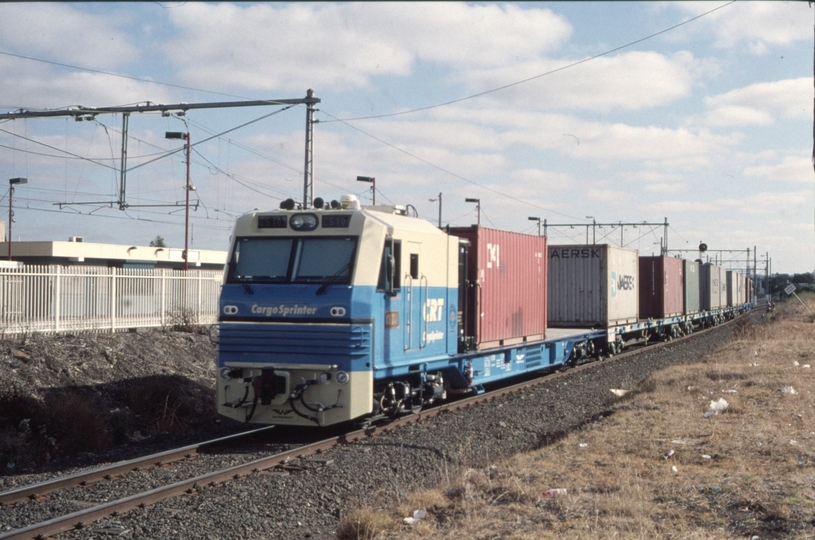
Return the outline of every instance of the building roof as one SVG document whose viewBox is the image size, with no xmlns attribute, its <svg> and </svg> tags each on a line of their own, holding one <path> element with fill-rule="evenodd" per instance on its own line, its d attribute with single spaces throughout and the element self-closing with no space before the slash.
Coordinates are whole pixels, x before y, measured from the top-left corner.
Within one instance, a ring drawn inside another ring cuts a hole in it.
<svg viewBox="0 0 815 540">
<path fill-rule="evenodd" d="M 72 237 L 71 241 L 16 241 L 11 243 L 12 259 L 29 264 L 43 264 L 82 265 L 127 267 L 184 268 L 183 249 L 178 248 L 106 244 L 84 242 L 80 237 Z M 226 262 L 227 251 L 220 251 L 189 249 L 188 267 L 196 269 L 222 269 Z M 0 242 L 0 258 L 8 260 L 9 242 Z"/>
</svg>

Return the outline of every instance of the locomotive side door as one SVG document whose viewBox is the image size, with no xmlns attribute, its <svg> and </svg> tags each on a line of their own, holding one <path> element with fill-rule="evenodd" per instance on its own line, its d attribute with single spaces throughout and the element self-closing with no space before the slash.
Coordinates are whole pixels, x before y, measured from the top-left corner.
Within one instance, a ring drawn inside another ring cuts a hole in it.
<svg viewBox="0 0 815 540">
<path fill-rule="evenodd" d="M 403 309 L 404 329 L 403 346 L 405 352 L 417 349 L 422 349 L 425 345 L 426 328 L 423 327 L 423 312 L 428 295 L 428 283 L 427 278 L 420 270 L 421 243 L 409 240 L 406 244 L 406 267 L 403 271 L 403 286 L 404 298 Z"/>
<path fill-rule="evenodd" d="M 384 365 L 392 367 L 404 365 L 421 357 L 433 358 L 456 351 L 458 316 L 458 289 L 449 286 L 458 282 L 456 259 L 457 255 L 457 240 L 434 232 L 430 234 L 413 234 L 406 238 L 399 239 L 387 238 L 383 258 L 384 277 L 380 273 L 380 285 L 378 289 L 383 292 L 385 317 L 383 344 Z"/>
<path fill-rule="evenodd" d="M 420 270 L 421 242 L 399 240 L 387 237 L 384 249 L 379 289 L 384 291 L 385 322 L 384 352 L 387 364 L 395 364 L 408 353 L 418 351 L 425 347 L 427 331 L 425 327 L 427 323 L 424 314 L 425 306 L 428 296 L 428 279 Z"/>
<path fill-rule="evenodd" d="M 405 299 L 409 292 L 409 282 L 405 282 L 404 275 L 405 275 L 402 252 L 403 242 L 388 235 L 385 242 L 382 259 L 378 289 L 384 292 L 384 348 L 383 352 L 386 365 L 394 365 L 404 355 L 405 347 L 405 327 L 409 322 L 405 316 L 410 313 Z"/>
</svg>

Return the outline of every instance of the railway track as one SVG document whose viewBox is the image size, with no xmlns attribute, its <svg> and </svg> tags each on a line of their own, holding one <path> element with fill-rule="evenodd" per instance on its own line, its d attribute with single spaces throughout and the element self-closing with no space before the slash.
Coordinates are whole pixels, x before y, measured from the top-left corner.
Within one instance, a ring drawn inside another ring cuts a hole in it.
<svg viewBox="0 0 815 540">
<path fill-rule="evenodd" d="M 525 381 L 480 395 L 461 399 L 378 425 L 371 425 L 319 441 L 219 470 L 175 482 L 126 497 L 94 506 L 0 534 L 0 540 L 41 539 L 70 530 L 84 529 L 94 522 L 111 515 L 119 515 L 135 508 L 141 508 L 178 495 L 193 495 L 229 481 L 275 469 L 291 467 L 299 461 L 301 466 L 309 466 L 307 458 L 319 455 L 335 447 L 375 436 L 405 424 L 424 421 L 445 413 L 464 408 L 542 383 L 565 377 L 579 370 L 590 369 L 599 362 L 589 362 L 567 370 Z M 101 480 L 108 480 L 128 472 L 189 459 L 205 449 L 218 444 L 237 442 L 240 438 L 265 432 L 275 427 L 271 426 L 123 462 L 0 493 L 0 504 L 8 505 L 27 500 L 36 500 L 51 492 L 68 487 L 85 486 Z M 712 329 L 698 331 L 682 338 L 634 349 L 604 360 L 600 363 L 619 362 L 635 355 L 662 347 L 676 345 L 682 341 L 704 334 Z M 311 463 L 320 463 L 312 458 Z"/>
</svg>

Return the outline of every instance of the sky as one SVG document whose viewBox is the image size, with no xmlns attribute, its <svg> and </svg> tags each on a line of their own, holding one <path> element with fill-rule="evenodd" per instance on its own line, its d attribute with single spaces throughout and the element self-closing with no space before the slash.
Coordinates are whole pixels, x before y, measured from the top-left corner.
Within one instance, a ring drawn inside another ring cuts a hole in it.
<svg viewBox="0 0 815 540">
<path fill-rule="evenodd" d="M 770 258 L 773 274 L 815 271 L 815 173 L 813 169 L 813 9 L 807 2 L 750 2 L 282 3 L 218 3 L 188 2 L 0 3 L 0 43 L 0 209 L 8 206 L 8 178 L 28 178 L 13 192 L 13 241 L 63 240 L 79 235 L 87 242 L 146 245 L 160 235 L 170 247 L 184 247 L 186 168 L 182 140 L 165 139 L 165 132 L 188 132 L 192 143 L 190 241 L 192 249 L 226 250 L 235 217 L 253 209 L 272 210 L 286 198 L 303 199 L 307 107 L 263 106 L 193 109 L 184 116 L 134 112 L 128 119 L 126 185 L 121 185 L 122 114 L 102 114 L 83 122 L 70 117 L 3 118 L 10 112 L 156 104 L 231 102 L 304 98 L 310 88 L 318 99 L 313 135 L 313 195 L 329 201 L 350 193 L 371 205 L 371 184 L 357 181 L 357 175 L 376 178 L 376 203 L 408 206 L 421 218 L 451 226 L 480 225 L 535 235 L 544 219 L 550 244 L 609 243 L 639 250 L 641 255 L 658 254 L 666 233 L 669 253 L 697 259 L 700 242 L 709 246 L 703 257 L 735 270 L 747 267 L 747 249 L 763 274 Z"/>
</svg>

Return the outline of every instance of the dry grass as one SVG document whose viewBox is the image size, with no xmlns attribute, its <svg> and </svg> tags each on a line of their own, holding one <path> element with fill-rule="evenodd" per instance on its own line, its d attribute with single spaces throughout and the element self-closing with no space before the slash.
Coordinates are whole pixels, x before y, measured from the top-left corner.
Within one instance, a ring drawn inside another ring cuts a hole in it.
<svg viewBox="0 0 815 540">
<path fill-rule="evenodd" d="M 178 308 L 173 311 L 169 311 L 165 313 L 165 319 L 164 330 L 181 332 L 194 333 L 199 330 L 199 325 L 197 315 L 194 310 L 186 308 Z"/>
<path fill-rule="evenodd" d="M 815 364 L 815 324 L 800 302 L 788 302 L 769 318 L 739 324 L 734 338 L 727 347 L 701 359 L 699 363 L 666 369 L 615 403 L 615 413 L 534 452 L 482 469 L 467 470 L 436 489 L 410 494 L 392 508 L 359 510 L 344 520 L 338 537 L 343 540 L 428 539 L 528 540 L 546 538 L 685 538 L 815 538 L 815 424 L 813 420 L 813 370 L 804 366 Z M 730 404 L 723 412 L 705 419 L 711 401 L 723 398 Z M 402 521 L 417 509 L 426 510 L 427 518 L 409 525 Z M 567 489 L 567 495 L 544 496 L 551 487 Z M 815 299 L 804 299 L 815 312 Z M 797 393 L 785 393 L 784 387 L 793 387 Z M 348 521 L 356 521 L 356 536 Z"/>
</svg>

